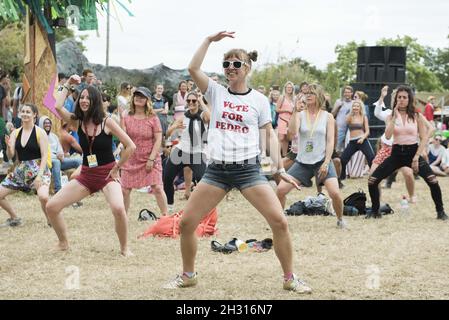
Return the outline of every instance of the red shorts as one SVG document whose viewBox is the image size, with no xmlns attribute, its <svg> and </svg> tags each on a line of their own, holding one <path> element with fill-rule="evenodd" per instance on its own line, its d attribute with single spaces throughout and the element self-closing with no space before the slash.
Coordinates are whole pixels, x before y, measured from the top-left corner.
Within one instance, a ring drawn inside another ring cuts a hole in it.
<svg viewBox="0 0 449 320">
<path fill-rule="evenodd" d="M 110 177 L 106 179 L 109 173 L 116 163 L 112 161 L 111 163 L 104 165 L 92 168 L 83 165 L 81 169 L 81 174 L 75 178 L 78 182 L 89 190 L 91 194 L 101 190 L 110 182 L 115 181 Z"/>
<path fill-rule="evenodd" d="M 384 160 L 390 157 L 392 150 L 392 146 L 385 144 L 386 143 L 381 143 L 381 146 L 376 155 L 373 161 L 375 164 L 379 165 L 384 162 Z"/>
</svg>

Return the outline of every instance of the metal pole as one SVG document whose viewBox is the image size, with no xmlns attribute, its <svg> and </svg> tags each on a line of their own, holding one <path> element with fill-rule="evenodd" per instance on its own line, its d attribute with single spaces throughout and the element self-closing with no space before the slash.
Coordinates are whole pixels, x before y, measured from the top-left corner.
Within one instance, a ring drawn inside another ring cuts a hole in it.
<svg viewBox="0 0 449 320">
<path fill-rule="evenodd" d="M 109 65 L 109 48 L 110 40 L 109 42 L 110 36 L 110 0 L 108 0 L 107 3 L 107 25 L 106 44 L 106 67 L 110 66 Z"/>
</svg>

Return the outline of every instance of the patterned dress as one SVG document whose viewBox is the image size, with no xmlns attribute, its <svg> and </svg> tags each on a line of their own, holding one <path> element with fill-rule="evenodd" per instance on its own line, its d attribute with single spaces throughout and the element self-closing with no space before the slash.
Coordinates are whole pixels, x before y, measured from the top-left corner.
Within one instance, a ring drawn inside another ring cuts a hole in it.
<svg viewBox="0 0 449 320">
<path fill-rule="evenodd" d="M 121 173 L 121 178 L 122 186 L 127 189 L 133 189 L 140 188 L 152 185 L 162 185 L 162 164 L 160 154 L 158 151 L 152 170 L 147 173 L 146 166 L 147 162 L 155 141 L 155 133 L 162 132 L 160 121 L 157 116 L 151 116 L 144 119 L 136 119 L 134 115 L 126 115 L 124 119 L 127 133 L 136 146 L 136 150 L 122 168 Z"/>
</svg>

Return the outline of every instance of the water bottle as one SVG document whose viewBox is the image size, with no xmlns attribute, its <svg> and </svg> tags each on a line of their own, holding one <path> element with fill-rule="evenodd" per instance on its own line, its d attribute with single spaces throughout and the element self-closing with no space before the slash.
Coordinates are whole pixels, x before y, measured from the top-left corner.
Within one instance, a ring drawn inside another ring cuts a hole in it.
<svg viewBox="0 0 449 320">
<path fill-rule="evenodd" d="M 408 216 L 409 212 L 409 204 L 407 199 L 405 195 L 403 195 L 401 200 L 400 202 L 401 214 L 404 216 Z"/>
<path fill-rule="evenodd" d="M 248 249 L 248 244 L 245 242 L 239 239 L 236 239 L 235 241 L 235 245 L 237 248 L 238 252 L 246 252 Z"/>
</svg>

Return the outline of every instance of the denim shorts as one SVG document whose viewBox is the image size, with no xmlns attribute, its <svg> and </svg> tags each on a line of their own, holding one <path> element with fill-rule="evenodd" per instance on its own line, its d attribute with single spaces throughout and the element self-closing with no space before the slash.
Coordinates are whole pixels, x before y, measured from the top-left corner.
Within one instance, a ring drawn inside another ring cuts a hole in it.
<svg viewBox="0 0 449 320">
<path fill-rule="evenodd" d="M 309 187 L 313 186 L 311 180 L 314 175 L 315 179 L 317 185 L 322 185 L 324 181 L 330 178 L 337 178 L 336 170 L 332 161 L 329 163 L 327 176 L 321 181 L 318 180 L 318 173 L 319 169 L 324 161 L 319 162 L 314 164 L 305 164 L 295 161 L 287 173 L 293 177 L 300 182 L 302 186 Z"/>
<path fill-rule="evenodd" d="M 256 160 L 250 159 L 242 163 L 220 163 L 212 161 L 207 168 L 201 180 L 201 182 L 218 187 L 228 192 L 232 189 L 236 188 L 241 191 L 247 188 L 262 184 L 267 184 L 268 182 L 267 178 L 261 174 L 260 163 Z"/>
</svg>

